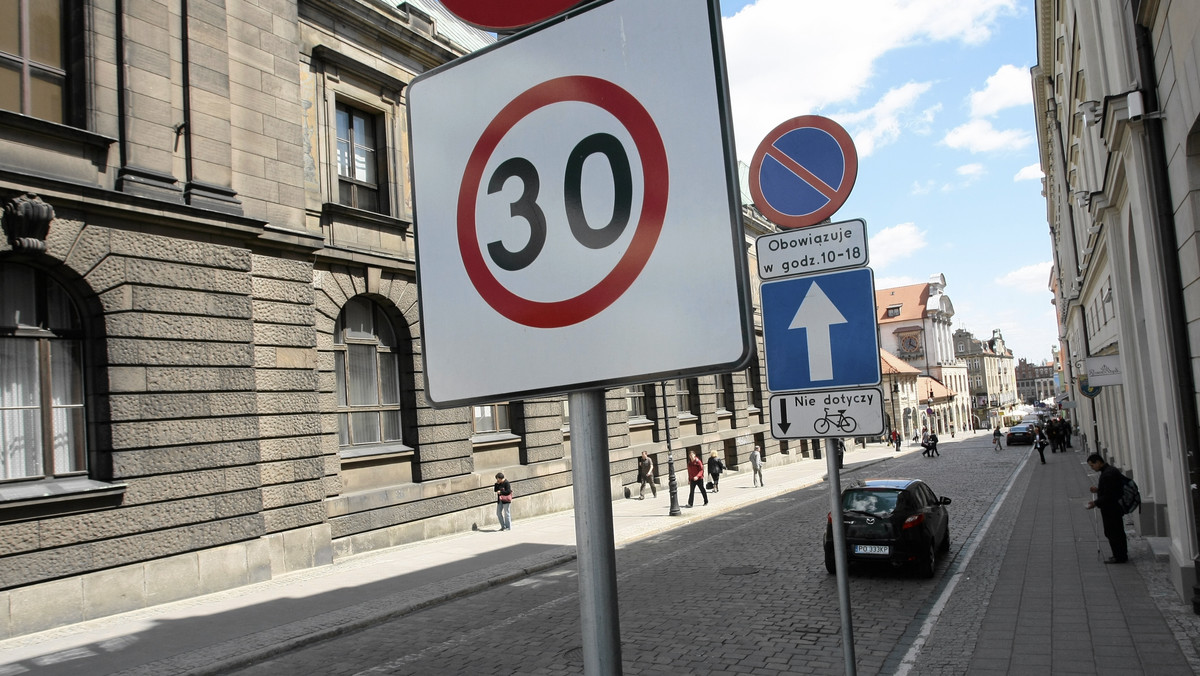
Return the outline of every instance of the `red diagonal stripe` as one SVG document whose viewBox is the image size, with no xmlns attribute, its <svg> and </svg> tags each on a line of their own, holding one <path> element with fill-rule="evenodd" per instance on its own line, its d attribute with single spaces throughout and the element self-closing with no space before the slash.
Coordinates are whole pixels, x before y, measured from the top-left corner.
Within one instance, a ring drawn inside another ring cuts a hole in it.
<svg viewBox="0 0 1200 676">
<path fill-rule="evenodd" d="M 837 190 L 831 187 L 814 174 L 795 161 L 776 147 L 771 145 L 766 154 L 777 161 L 803 181 L 809 184 L 820 192 L 829 200 L 833 200 L 837 194 Z"/>
</svg>

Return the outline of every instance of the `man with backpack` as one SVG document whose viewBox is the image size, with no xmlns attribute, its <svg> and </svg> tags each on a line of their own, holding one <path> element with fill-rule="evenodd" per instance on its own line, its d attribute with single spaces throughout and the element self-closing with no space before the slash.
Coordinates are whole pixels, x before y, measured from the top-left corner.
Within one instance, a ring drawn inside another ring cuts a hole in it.
<svg viewBox="0 0 1200 676">
<path fill-rule="evenodd" d="M 1128 556 L 1127 541 L 1123 521 L 1124 511 L 1121 501 L 1125 483 L 1125 478 L 1119 470 L 1105 462 L 1100 454 L 1094 452 L 1086 459 L 1090 468 L 1099 473 L 1098 485 L 1090 487 L 1090 491 L 1096 495 L 1087 505 L 1087 509 L 1100 508 L 1104 534 L 1110 545 L 1112 556 L 1105 560 L 1105 564 L 1118 564 L 1127 562 Z"/>
</svg>

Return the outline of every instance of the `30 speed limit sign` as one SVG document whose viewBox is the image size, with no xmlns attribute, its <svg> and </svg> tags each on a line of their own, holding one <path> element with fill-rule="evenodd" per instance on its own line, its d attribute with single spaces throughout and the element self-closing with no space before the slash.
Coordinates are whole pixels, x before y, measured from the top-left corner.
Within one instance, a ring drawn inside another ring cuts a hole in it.
<svg viewBox="0 0 1200 676">
<path fill-rule="evenodd" d="M 427 395 L 435 404 L 452 405 L 646 381 L 742 367 L 752 350 L 746 265 L 716 0 L 611 0 L 551 22 L 414 79 L 408 94 L 423 352 Z"/>
</svg>

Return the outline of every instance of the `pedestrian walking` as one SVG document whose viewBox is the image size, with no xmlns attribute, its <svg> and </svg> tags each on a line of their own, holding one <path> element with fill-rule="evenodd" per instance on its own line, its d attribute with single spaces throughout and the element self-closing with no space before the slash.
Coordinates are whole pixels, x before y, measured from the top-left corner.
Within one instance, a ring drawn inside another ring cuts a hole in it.
<svg viewBox="0 0 1200 676">
<path fill-rule="evenodd" d="M 901 452 L 901 436 L 897 429 L 893 429 L 891 435 L 891 440 L 895 447 L 896 452 Z"/>
<path fill-rule="evenodd" d="M 1099 473 L 1098 483 L 1088 489 L 1096 495 L 1093 500 L 1087 503 L 1087 509 L 1099 508 L 1105 536 L 1108 540 L 1113 555 L 1104 561 L 1109 564 L 1125 563 L 1128 559 L 1128 551 L 1123 519 L 1123 512 L 1120 501 L 1124 486 L 1124 477 L 1119 470 L 1105 462 L 1100 454 L 1094 452 L 1086 459 L 1090 468 Z"/>
<path fill-rule="evenodd" d="M 1048 443 L 1046 436 L 1041 427 L 1034 426 L 1033 444 L 1038 453 L 1042 464 L 1046 464 L 1044 456 L 1044 450 Z"/>
<path fill-rule="evenodd" d="M 1067 440 L 1069 432 L 1066 423 L 1060 418 L 1053 419 L 1053 434 L 1049 437 L 1055 452 L 1065 453 L 1067 446 Z"/>
<path fill-rule="evenodd" d="M 1002 434 L 1001 429 L 998 425 L 993 432 L 993 444 L 994 450 L 998 451 L 1003 449 L 1001 438 Z"/>
<path fill-rule="evenodd" d="M 923 427 L 920 440 L 920 444 L 923 449 L 922 455 L 925 457 L 930 457 L 929 440 L 929 433 L 927 428 Z"/>
<path fill-rule="evenodd" d="M 654 470 L 655 468 L 653 460 L 649 456 L 647 451 L 642 451 L 638 464 L 639 499 L 644 501 L 644 490 L 648 483 L 652 491 L 652 497 L 656 498 L 657 494 L 656 487 L 654 481 L 655 477 Z"/>
<path fill-rule="evenodd" d="M 707 463 L 708 471 L 712 484 L 712 489 L 714 493 L 719 492 L 719 482 L 721 474 L 726 470 L 723 462 L 719 457 L 717 451 L 712 451 Z"/>
<path fill-rule="evenodd" d="M 690 488 L 689 493 L 688 508 L 693 506 L 695 492 L 698 487 L 706 505 L 708 505 L 708 499 L 706 490 L 704 486 L 704 464 L 693 449 L 688 451 L 689 457 L 687 467 Z"/>
<path fill-rule="evenodd" d="M 765 460 L 759 446 L 755 446 L 751 454 L 749 459 L 752 470 L 752 479 L 754 487 L 765 487 L 765 482 L 763 476 L 763 467 Z"/>
<path fill-rule="evenodd" d="M 496 512 L 501 531 L 511 530 L 511 504 L 513 497 L 512 485 L 505 479 L 505 475 L 499 471 L 495 476 L 494 490 L 497 494 L 497 508 Z"/>
<path fill-rule="evenodd" d="M 938 450 L 938 444 L 939 440 L 935 431 L 931 431 L 929 437 L 929 457 L 933 457 L 935 456 L 940 457 L 940 453 Z"/>
</svg>

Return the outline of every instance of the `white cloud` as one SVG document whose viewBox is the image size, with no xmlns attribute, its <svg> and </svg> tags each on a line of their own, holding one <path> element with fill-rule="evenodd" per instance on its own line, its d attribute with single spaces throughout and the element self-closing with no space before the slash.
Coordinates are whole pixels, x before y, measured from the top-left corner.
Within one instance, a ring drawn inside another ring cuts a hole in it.
<svg viewBox="0 0 1200 676">
<path fill-rule="evenodd" d="M 918 98 L 932 87 L 930 83 L 911 83 L 889 90 L 874 106 L 864 111 L 837 116 L 843 125 L 849 128 L 859 157 L 866 157 L 872 154 L 875 149 L 896 141 L 900 135 L 902 127 L 912 124 L 919 124 L 923 115 L 932 115 L 928 109 L 920 115 L 913 115 L 909 112 L 914 108 Z M 909 119 L 916 121 L 910 124 Z"/>
<path fill-rule="evenodd" d="M 887 289 L 916 284 L 928 280 L 921 280 L 908 276 L 897 276 L 893 277 L 880 277 L 875 279 L 875 289 Z"/>
<path fill-rule="evenodd" d="M 1012 65 L 1003 65 L 991 76 L 987 78 L 984 90 L 973 92 L 970 96 L 970 114 L 972 118 L 989 117 L 1006 108 L 1024 105 L 1032 105 L 1032 89 L 1029 71 Z"/>
<path fill-rule="evenodd" d="M 1040 164 L 1032 164 L 1020 169 L 1014 177 L 1014 182 L 1029 180 L 1041 180 L 1044 176 Z"/>
<path fill-rule="evenodd" d="M 891 262 L 901 260 L 910 256 L 927 245 L 924 232 L 920 230 L 912 223 L 903 223 L 883 230 L 870 237 L 868 242 L 871 266 L 879 268 L 885 267 Z"/>
<path fill-rule="evenodd" d="M 914 195 L 925 195 L 930 193 L 936 187 L 936 181 L 932 180 L 927 180 L 925 181 L 914 181 L 910 193 Z"/>
<path fill-rule="evenodd" d="M 1049 277 L 1054 264 L 1050 261 L 1025 266 L 1007 273 L 995 279 L 997 285 L 1013 288 L 1020 291 L 1032 293 L 1043 292 L 1048 293 Z"/>
<path fill-rule="evenodd" d="M 1012 129 L 1008 130 L 997 130 L 986 120 L 976 119 L 954 128 L 947 133 L 942 142 L 949 147 L 960 150 L 967 150 L 972 153 L 1021 149 L 1033 142 L 1033 137 L 1028 131 Z"/>
<path fill-rule="evenodd" d="M 799 2 L 795 0 L 759 0 L 723 22 L 723 35 L 730 79 L 730 95 L 739 157 L 747 162 L 767 132 L 779 124 L 798 115 L 822 112 L 825 107 L 852 105 L 874 76 L 876 62 L 890 51 L 922 42 L 953 41 L 976 45 L 988 39 L 998 18 L 1018 13 L 1018 0 L 842 0 L 838 2 Z M 867 125 L 868 143 L 887 143 L 891 129 L 882 117 L 877 124 Z"/>
<path fill-rule="evenodd" d="M 956 172 L 961 176 L 972 178 L 978 178 L 987 173 L 983 165 L 978 163 L 973 163 L 971 164 L 963 165 L 957 168 Z"/>
</svg>

